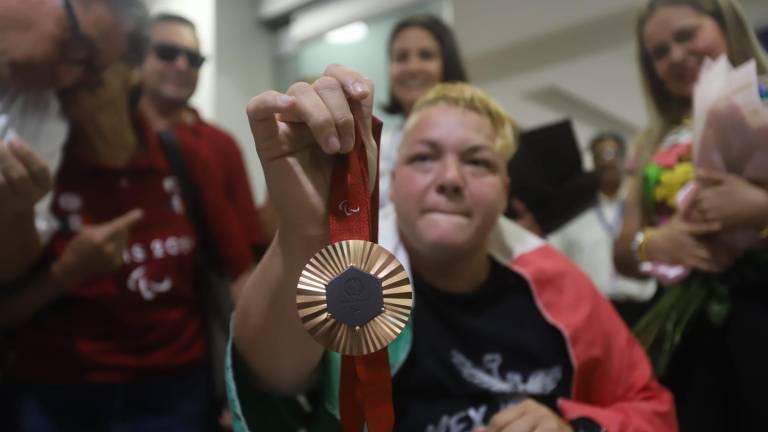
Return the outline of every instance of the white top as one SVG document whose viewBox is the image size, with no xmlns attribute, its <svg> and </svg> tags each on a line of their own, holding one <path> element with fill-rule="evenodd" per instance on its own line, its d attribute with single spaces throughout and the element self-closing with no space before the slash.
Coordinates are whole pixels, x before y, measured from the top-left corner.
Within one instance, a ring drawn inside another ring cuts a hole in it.
<svg viewBox="0 0 768 432">
<path fill-rule="evenodd" d="M 379 167 L 380 171 L 379 178 L 379 208 L 382 209 L 386 207 L 390 204 L 390 192 L 391 176 L 395 166 L 400 145 L 403 133 L 404 120 L 401 116 L 398 121 L 393 121 L 389 127 L 385 122 L 380 141 L 380 160 Z"/>
<path fill-rule="evenodd" d="M 69 132 L 68 124 L 61 112 L 60 104 L 56 95 L 53 91 L 22 92 L 0 86 L 0 141 L 0 145 L 13 138 L 18 137 L 24 140 L 36 154 L 46 161 L 54 178 L 58 170 L 61 160 L 64 144 Z M 54 217 L 50 212 L 50 205 L 51 193 L 47 193 L 35 206 L 35 223 L 42 240 L 47 241 L 56 229 L 57 225 Z"/>
<path fill-rule="evenodd" d="M 596 204 L 550 235 L 548 239 L 551 244 L 567 256 L 589 276 L 600 291 L 612 300 L 640 302 L 648 300 L 655 294 L 656 284 L 652 279 L 644 280 L 626 278 L 616 271 L 613 261 L 613 242 L 620 232 L 623 219 L 623 208 L 624 190 L 616 198 L 611 199 L 601 194 Z"/>
</svg>

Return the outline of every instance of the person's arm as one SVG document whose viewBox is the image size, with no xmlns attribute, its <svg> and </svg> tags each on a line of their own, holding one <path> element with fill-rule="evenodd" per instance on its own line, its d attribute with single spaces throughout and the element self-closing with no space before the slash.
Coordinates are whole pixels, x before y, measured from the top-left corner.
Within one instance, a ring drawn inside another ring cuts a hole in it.
<svg viewBox="0 0 768 432">
<path fill-rule="evenodd" d="M 639 270 L 641 261 L 659 262 L 672 265 L 680 265 L 701 271 L 714 273 L 722 271 L 724 267 L 714 252 L 701 239 L 706 236 L 720 232 L 724 224 L 718 220 L 696 221 L 687 221 L 681 212 L 676 212 L 667 223 L 651 229 L 647 226 L 642 213 L 642 193 L 639 182 L 633 181 L 626 199 L 624 219 L 621 232 L 614 243 L 614 262 L 618 272 L 628 277 L 641 278 L 646 277 Z M 639 242 L 638 233 L 643 233 L 643 239 Z"/>
<path fill-rule="evenodd" d="M 265 238 L 270 239 L 274 238 L 275 235 L 279 226 L 279 219 L 272 205 L 269 197 L 268 196 L 262 205 L 258 206 L 258 210 L 263 231 Z"/>
<path fill-rule="evenodd" d="M 12 281 L 28 270 L 42 252 L 42 242 L 35 227 L 33 210 L 29 210 L 13 216 L 0 219 L 0 264 L 0 284 L 6 284 Z"/>
<path fill-rule="evenodd" d="M 635 255 L 636 253 L 632 249 L 632 243 L 636 235 L 644 228 L 645 224 L 642 212 L 642 194 L 640 183 L 632 178 L 629 182 L 629 188 L 624 205 L 624 214 L 621 231 L 614 243 L 614 248 L 613 250 L 615 267 L 618 272 L 628 277 L 644 277 L 639 268 L 640 262 Z"/>
<path fill-rule="evenodd" d="M 234 337 L 235 346 L 261 385 L 276 393 L 287 395 L 298 393 L 306 389 L 323 354 L 323 347 L 316 342 L 303 327 L 298 317 L 295 292 L 299 274 L 308 260 L 328 242 L 324 239 L 295 241 L 292 235 L 282 236 L 279 230 L 276 237 L 244 287 L 240 289 L 234 316 Z"/>
<path fill-rule="evenodd" d="M 322 358 L 323 349 L 304 329 L 299 319 L 296 306 L 296 288 L 300 272 L 310 257 L 327 244 L 329 238 L 327 201 L 329 194 L 333 154 L 350 151 L 354 143 L 354 115 L 363 125 L 363 140 L 367 146 L 372 144 L 371 121 L 373 84 L 358 74 L 340 66 L 331 66 L 326 71 L 326 76 L 317 80 L 311 85 L 304 83 L 293 84 L 285 95 L 271 90 L 252 99 L 248 107 L 248 115 L 257 149 L 263 168 L 272 203 L 280 219 L 280 227 L 266 254 L 239 293 L 235 310 L 233 335 L 235 347 L 255 380 L 267 390 L 280 394 L 293 394 L 305 390 Z"/>
<path fill-rule="evenodd" d="M 53 266 L 46 266 L 42 271 L 31 279 L 8 284 L 0 295 L 0 329 L 10 328 L 24 323 L 62 295 L 69 289 L 69 284 L 60 278 Z"/>
<path fill-rule="evenodd" d="M 142 211 L 133 210 L 123 215 L 103 224 L 84 227 L 67 245 L 63 253 L 49 265 L 44 265 L 38 273 L 6 285 L 0 293 L 0 329 L 16 326 L 25 322 L 68 291 L 88 279 L 113 270 L 123 264 L 122 253 L 126 245 L 130 228 L 142 218 Z"/>
<path fill-rule="evenodd" d="M 30 149 L 28 145 L 18 138 L 7 142 L 0 141 L 0 240 L 0 283 L 8 283 L 24 273 L 36 260 L 42 251 L 42 244 L 35 227 L 34 206 L 52 187 L 51 173 L 46 163 Z"/>
</svg>

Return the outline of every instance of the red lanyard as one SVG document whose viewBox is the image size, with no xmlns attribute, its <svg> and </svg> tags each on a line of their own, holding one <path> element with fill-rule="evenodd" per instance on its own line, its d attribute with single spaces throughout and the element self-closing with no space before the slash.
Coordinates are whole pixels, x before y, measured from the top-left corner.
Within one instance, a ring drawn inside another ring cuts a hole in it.
<svg viewBox="0 0 768 432">
<path fill-rule="evenodd" d="M 359 122 L 356 122 L 356 140 L 353 150 L 347 155 L 338 157 L 333 167 L 329 206 L 330 242 L 334 243 L 346 240 L 361 240 L 376 242 L 378 235 L 378 165 L 375 186 L 373 193 L 369 193 L 369 175 L 366 149 L 362 139 L 362 132 Z M 392 384 L 387 349 L 385 348 L 374 353 L 360 356 L 342 356 L 340 391 L 340 413 L 343 432 L 361 432 L 366 422 L 370 432 L 391 432 L 394 426 L 394 412 L 392 404 Z M 381 122 L 373 118 L 374 135 L 379 143 L 381 128 Z"/>
</svg>

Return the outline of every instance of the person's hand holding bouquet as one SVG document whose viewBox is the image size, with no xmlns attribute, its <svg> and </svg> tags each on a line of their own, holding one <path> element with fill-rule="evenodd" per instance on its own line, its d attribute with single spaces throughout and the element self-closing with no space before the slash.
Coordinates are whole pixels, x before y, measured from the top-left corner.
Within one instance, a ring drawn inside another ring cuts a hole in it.
<svg viewBox="0 0 768 432">
<path fill-rule="evenodd" d="M 683 249 L 700 258 L 701 262 L 675 260 L 662 253 L 651 253 L 653 244 L 662 244 L 661 239 L 649 239 L 648 254 L 655 261 L 643 263 L 640 267 L 667 287 L 664 296 L 635 327 L 635 334 L 647 349 L 658 374 L 662 373 L 692 318 L 700 311 L 706 311 L 709 321 L 717 326 L 728 316 L 730 305 L 728 274 L 718 275 L 762 242 L 761 233 L 768 221 L 768 193 L 765 188 L 768 183 L 768 105 L 760 98 L 765 91 L 759 87 L 755 61 L 750 61 L 735 69 L 724 56 L 715 61 L 705 61 L 694 91 L 692 155 L 694 178 L 683 187 L 675 186 L 674 199 L 658 200 L 671 194 L 663 188 L 665 176 L 670 179 L 673 172 L 657 155 L 653 160 L 657 170 L 645 171 L 658 176 L 653 203 L 657 209 L 671 208 L 675 213 L 663 220 L 659 233 L 665 230 L 664 221 L 670 225 L 693 226 L 717 224 L 719 229 L 709 233 L 694 233 L 685 239 L 691 244 Z M 673 147 L 658 153 L 675 156 Z M 685 162 L 684 157 L 674 157 L 675 166 Z"/>
</svg>

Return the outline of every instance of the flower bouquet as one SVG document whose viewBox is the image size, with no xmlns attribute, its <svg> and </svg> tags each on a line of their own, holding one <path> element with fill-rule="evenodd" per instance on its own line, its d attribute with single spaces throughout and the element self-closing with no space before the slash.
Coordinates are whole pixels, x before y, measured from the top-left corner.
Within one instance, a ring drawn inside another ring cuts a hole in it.
<svg viewBox="0 0 768 432">
<path fill-rule="evenodd" d="M 768 97 L 768 90 L 758 78 L 754 59 L 735 69 L 724 55 L 715 61 L 705 60 L 693 97 L 693 124 L 682 126 L 668 135 L 644 171 L 644 204 L 652 210 L 658 224 L 662 224 L 676 212 L 681 212 L 686 219 L 694 221 L 696 216 L 687 211 L 700 186 L 695 179 L 695 171 L 699 169 L 737 174 L 755 183 L 768 183 Z M 653 262 L 641 263 L 641 270 L 655 277 L 666 289 L 662 298 L 634 328 L 635 334 L 647 350 L 659 375 L 664 372 L 673 353 L 692 318 L 703 309 L 712 323 L 718 325 L 724 321 L 729 312 L 729 295 L 727 286 L 719 281 L 717 276 L 694 272 L 684 266 Z M 751 229 L 736 229 L 717 235 L 713 240 L 714 244 L 742 254 L 761 241 L 759 231 Z"/>
</svg>

